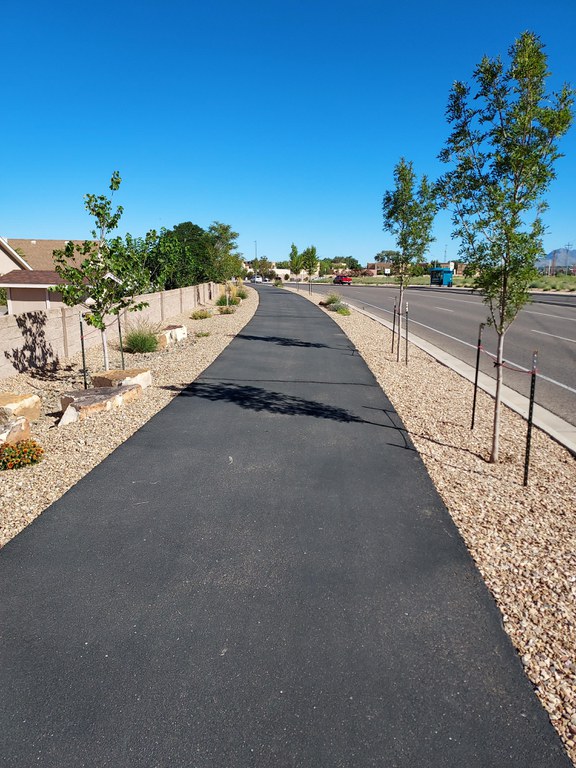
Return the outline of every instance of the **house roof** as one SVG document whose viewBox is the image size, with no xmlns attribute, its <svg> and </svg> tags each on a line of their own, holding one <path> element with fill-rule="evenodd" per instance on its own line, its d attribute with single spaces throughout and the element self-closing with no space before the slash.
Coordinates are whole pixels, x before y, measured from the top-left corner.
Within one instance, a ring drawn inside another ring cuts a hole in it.
<svg viewBox="0 0 576 768">
<path fill-rule="evenodd" d="M 0 250 L 8 256 L 11 261 L 17 266 L 21 269 L 29 270 L 33 268 L 26 262 L 23 256 L 16 252 L 14 248 L 8 243 L 7 239 L 0 237 Z"/>
<path fill-rule="evenodd" d="M 29 266 L 24 268 L 35 270 L 54 270 L 54 265 L 53 250 L 63 250 L 69 241 L 67 240 L 44 240 L 26 239 L 6 238 L 5 241 L 13 251 L 18 251 L 26 261 Z M 74 241 L 75 244 L 81 244 L 85 241 Z"/>
<path fill-rule="evenodd" d="M 66 281 L 62 279 L 57 272 L 50 270 L 30 270 L 16 269 L 0 277 L 0 287 L 4 286 L 12 288 L 47 288 L 52 286 L 65 284 Z"/>
</svg>

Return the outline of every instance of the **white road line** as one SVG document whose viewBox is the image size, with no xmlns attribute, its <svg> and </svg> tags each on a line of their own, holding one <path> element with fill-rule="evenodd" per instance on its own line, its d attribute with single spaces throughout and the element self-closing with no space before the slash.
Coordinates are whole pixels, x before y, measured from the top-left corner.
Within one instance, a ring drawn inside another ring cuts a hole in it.
<svg viewBox="0 0 576 768">
<path fill-rule="evenodd" d="M 576 339 L 571 339 L 553 334 L 548 333 L 534 329 L 531 329 L 531 332 L 552 337 L 561 340 L 567 341 L 572 343 L 576 343 Z"/>
<path fill-rule="evenodd" d="M 432 327 L 414 320 L 410 320 L 411 325 L 419 325 L 441 335 L 451 339 L 459 343 L 474 349 L 478 348 L 476 344 L 472 344 L 440 331 Z M 576 389 L 557 381 L 538 372 L 538 378 L 539 378 L 573 393 L 576 393 Z M 381 307 L 363 302 L 358 302 L 363 306 L 369 306 L 380 311 L 385 312 L 389 314 L 393 314 L 392 311 L 386 310 Z M 523 366 L 508 359 L 503 361 L 524 371 L 530 370 Z"/>
<path fill-rule="evenodd" d="M 531 310 L 522 310 L 522 314 L 535 314 L 533 315 L 548 317 L 560 320 L 566 320 L 576 322 L 576 318 L 567 317 L 554 315 L 552 314 L 542 312 L 538 312 Z"/>
<path fill-rule="evenodd" d="M 454 312 L 454 310 L 448 309 L 443 307 L 439 307 L 437 306 L 433 308 L 435 308 L 442 311 L 450 312 Z"/>
</svg>

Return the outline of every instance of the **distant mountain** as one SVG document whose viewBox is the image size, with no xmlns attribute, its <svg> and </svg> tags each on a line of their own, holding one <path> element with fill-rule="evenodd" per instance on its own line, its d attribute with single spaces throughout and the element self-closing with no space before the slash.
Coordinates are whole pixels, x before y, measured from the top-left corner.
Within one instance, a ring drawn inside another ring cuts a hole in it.
<svg viewBox="0 0 576 768">
<path fill-rule="evenodd" d="M 567 251 L 567 248 L 560 248 L 552 251 L 544 258 L 541 259 L 536 262 L 536 266 L 540 269 L 547 268 L 555 261 L 556 266 L 557 268 L 568 266 L 570 267 L 576 265 L 576 249 Z"/>
</svg>

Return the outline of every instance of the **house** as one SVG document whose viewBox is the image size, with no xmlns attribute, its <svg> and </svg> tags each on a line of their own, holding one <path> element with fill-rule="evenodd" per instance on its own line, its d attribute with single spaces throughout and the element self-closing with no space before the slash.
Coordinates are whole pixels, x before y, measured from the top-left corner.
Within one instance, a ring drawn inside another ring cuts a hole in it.
<svg viewBox="0 0 576 768">
<path fill-rule="evenodd" d="M 68 241 L 64 240 L 46 240 L 8 239 L 0 238 L 0 288 L 6 289 L 8 314 L 18 314 L 40 310 L 46 311 L 64 306 L 60 293 L 48 291 L 50 287 L 63 284 L 62 280 L 54 268 L 53 250 L 64 249 Z"/>
</svg>

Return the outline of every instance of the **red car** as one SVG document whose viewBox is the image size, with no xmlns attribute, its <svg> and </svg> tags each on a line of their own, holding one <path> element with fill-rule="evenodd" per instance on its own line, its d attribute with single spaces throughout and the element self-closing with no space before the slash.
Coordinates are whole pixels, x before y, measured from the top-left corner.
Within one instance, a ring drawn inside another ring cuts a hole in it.
<svg viewBox="0 0 576 768">
<path fill-rule="evenodd" d="M 352 278 L 348 276 L 342 275 L 336 275 L 333 280 L 334 285 L 335 284 L 348 285 L 352 283 Z"/>
</svg>

